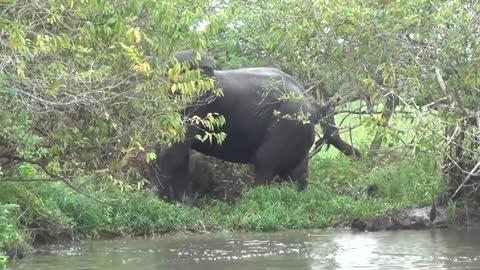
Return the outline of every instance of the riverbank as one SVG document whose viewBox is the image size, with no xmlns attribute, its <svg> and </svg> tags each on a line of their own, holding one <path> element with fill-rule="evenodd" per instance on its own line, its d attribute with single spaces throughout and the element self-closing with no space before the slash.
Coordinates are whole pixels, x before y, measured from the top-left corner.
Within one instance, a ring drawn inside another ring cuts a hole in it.
<svg viewBox="0 0 480 270">
<path fill-rule="evenodd" d="M 353 160 L 330 150 L 314 157 L 311 162 L 309 188 L 304 192 L 298 192 L 292 184 L 280 184 L 243 191 L 235 203 L 211 200 L 200 200 L 194 208 L 177 203 L 167 203 L 159 200 L 148 190 L 123 190 L 116 184 L 105 179 L 79 178 L 75 184 L 97 201 L 73 190 L 62 183 L 26 183 L 4 184 L 3 196 L 10 195 L 10 201 L 19 206 L 3 213 L 3 222 L 9 224 L 2 226 L 4 249 L 11 258 L 20 258 L 31 251 L 31 244 L 47 244 L 84 239 L 102 239 L 114 237 L 172 233 L 188 231 L 196 232 L 225 230 L 262 232 L 284 230 L 317 229 L 348 223 L 355 219 L 366 220 L 381 217 L 400 209 L 431 205 L 431 194 L 441 199 L 445 189 L 440 177 L 428 173 L 433 165 L 429 159 L 408 159 L 388 160 L 384 157 L 376 161 L 368 160 Z"/>
<path fill-rule="evenodd" d="M 225 183 L 225 187 L 211 193 L 211 199 L 197 199 L 194 207 L 161 201 L 151 191 L 139 189 L 135 182 L 121 182 L 106 176 L 79 174 L 73 183 L 82 193 L 75 191 L 62 182 L 2 183 L 0 194 L 0 221 L 1 249 L 11 258 L 19 258 L 33 251 L 32 246 L 43 244 L 67 243 L 84 239 L 106 239 L 120 237 L 159 234 L 173 234 L 181 232 L 232 231 L 267 232 L 289 230 L 318 229 L 339 226 L 357 229 L 379 230 L 396 228 L 398 218 L 411 209 L 422 208 L 427 212 L 434 198 L 438 207 L 444 209 L 443 226 L 460 224 L 463 215 L 457 202 L 449 201 L 447 194 L 447 186 L 440 170 L 441 156 L 419 151 L 413 155 L 401 147 L 395 147 L 396 137 L 386 138 L 385 143 L 391 144 L 374 157 L 351 158 L 340 153 L 333 147 L 325 148 L 310 160 L 310 183 L 306 191 L 298 192 L 292 184 L 275 184 L 269 187 L 247 188 L 244 183 L 248 181 L 248 176 L 243 177 L 245 166 L 222 163 L 211 165 L 211 161 L 192 162 L 194 175 L 199 176 L 198 183 L 209 184 L 215 179 Z M 372 138 L 372 129 L 369 125 L 356 128 L 351 137 L 354 145 L 366 153 Z M 413 128 L 399 118 L 391 123 L 405 139 L 411 136 Z M 39 174 L 32 165 L 22 165 L 19 169 L 27 179 Z M 352 119 L 352 124 L 359 123 L 359 120 Z M 423 220 L 427 223 L 425 214 Z"/>
</svg>

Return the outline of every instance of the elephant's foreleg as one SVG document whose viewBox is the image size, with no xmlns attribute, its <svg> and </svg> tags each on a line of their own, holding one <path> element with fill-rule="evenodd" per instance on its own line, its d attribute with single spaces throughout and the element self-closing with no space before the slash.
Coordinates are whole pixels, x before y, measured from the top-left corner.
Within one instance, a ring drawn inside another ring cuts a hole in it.
<svg viewBox="0 0 480 270">
<path fill-rule="evenodd" d="M 297 183 L 297 186 L 299 191 L 303 191 L 307 188 L 308 184 L 308 165 L 309 159 L 307 155 L 291 172 L 287 174 L 289 178 Z"/>
<path fill-rule="evenodd" d="M 191 190 L 189 170 L 189 165 L 190 155 L 189 148 L 185 146 L 180 146 L 174 154 L 178 158 L 172 166 L 174 169 L 172 172 L 173 178 L 170 183 L 175 197 L 178 201 L 183 201 L 188 198 L 191 194 Z"/>
<path fill-rule="evenodd" d="M 264 144 L 260 146 L 256 153 L 253 161 L 255 176 L 255 186 L 265 185 L 272 181 L 276 173 L 277 164 L 276 157 L 278 157 L 278 151 L 276 151 L 273 140 L 267 140 Z"/>
<path fill-rule="evenodd" d="M 275 175 L 273 169 L 269 168 L 270 167 L 265 165 L 265 164 L 258 163 L 254 165 L 255 167 L 255 171 L 254 169 L 255 175 L 255 181 L 254 186 L 259 186 L 268 184 L 274 177 Z"/>
<path fill-rule="evenodd" d="M 158 174 L 162 180 L 160 184 L 162 185 L 164 189 L 172 189 L 172 196 L 174 199 L 182 201 L 184 197 L 190 195 L 189 161 L 190 158 L 189 145 L 184 143 L 177 143 L 167 149 L 161 152 L 157 159 Z"/>
</svg>

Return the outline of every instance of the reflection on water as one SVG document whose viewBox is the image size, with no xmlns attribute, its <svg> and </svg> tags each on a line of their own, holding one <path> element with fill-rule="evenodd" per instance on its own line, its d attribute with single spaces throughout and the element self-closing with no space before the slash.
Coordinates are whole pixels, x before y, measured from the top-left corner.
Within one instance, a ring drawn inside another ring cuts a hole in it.
<svg viewBox="0 0 480 270">
<path fill-rule="evenodd" d="M 480 269 L 480 234 L 476 231 L 435 230 L 362 233 L 353 233 L 349 231 L 333 230 L 329 231 L 313 231 L 283 232 L 266 234 L 226 233 L 166 236 L 155 239 L 140 239 L 90 242 L 64 250 L 52 250 L 43 255 L 33 257 L 12 265 L 10 269 L 33 269 L 37 270 L 50 269 L 116 269 L 121 270 L 132 269 L 139 270 L 162 269 L 168 270 L 179 269 L 211 270 L 222 269 L 268 269 L 272 270 L 295 269 L 399 269 Z"/>
</svg>

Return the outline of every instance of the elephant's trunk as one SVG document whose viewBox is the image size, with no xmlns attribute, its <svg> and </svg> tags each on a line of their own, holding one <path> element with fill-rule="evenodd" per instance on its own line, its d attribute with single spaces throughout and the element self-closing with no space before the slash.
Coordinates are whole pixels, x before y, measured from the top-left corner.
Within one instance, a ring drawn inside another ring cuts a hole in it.
<svg viewBox="0 0 480 270">
<path fill-rule="evenodd" d="M 315 142 L 314 153 L 318 152 L 325 143 L 327 146 L 332 145 L 346 155 L 357 157 L 361 157 L 360 151 L 352 145 L 350 145 L 341 138 L 339 134 L 339 130 L 335 123 L 335 112 L 334 108 L 339 99 L 339 96 L 334 96 L 325 103 L 320 105 L 320 104 L 315 102 L 316 110 L 315 124 L 319 123 L 322 129 L 323 133 L 323 137 L 319 139 Z"/>
</svg>

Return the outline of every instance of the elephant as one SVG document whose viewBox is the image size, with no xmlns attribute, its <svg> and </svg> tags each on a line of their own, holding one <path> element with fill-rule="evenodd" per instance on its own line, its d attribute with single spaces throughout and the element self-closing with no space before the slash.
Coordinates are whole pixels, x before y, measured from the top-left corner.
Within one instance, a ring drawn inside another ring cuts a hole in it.
<svg viewBox="0 0 480 270">
<path fill-rule="evenodd" d="M 201 57 L 199 61 L 194 60 L 197 52 L 193 50 L 177 51 L 173 56 L 174 61 L 188 63 L 190 69 L 200 68 L 201 74 L 215 79 L 215 87 L 222 88 L 223 96 L 217 97 L 204 104 L 186 107 L 182 114 L 187 117 L 194 115 L 204 117 L 209 113 L 217 113 L 224 116 L 226 122 L 218 131 L 224 131 L 227 136 L 221 144 L 198 140 L 195 136 L 201 133 L 202 127 L 187 125 L 184 141 L 171 144 L 168 148 L 157 151 L 156 167 L 158 179 L 154 182 L 161 183 L 164 189 L 171 189 L 173 199 L 181 201 L 190 195 L 189 162 L 191 148 L 205 155 L 229 162 L 253 165 L 255 182 L 253 186 L 266 185 L 276 177 L 296 182 L 299 191 L 305 190 L 308 185 L 309 152 L 315 141 L 315 124 L 321 123 L 324 134 L 323 141 L 334 145 L 346 154 L 359 156 L 359 152 L 341 139 L 338 134 L 332 134 L 337 130 L 332 123 L 333 116 L 326 117 L 332 109 L 330 102 L 320 105 L 311 97 L 307 96 L 304 89 L 295 79 L 278 68 L 264 67 L 251 67 L 227 70 L 215 70 L 212 59 L 203 51 L 199 52 Z M 298 97 L 295 99 L 281 99 L 288 95 Z M 297 119 L 293 116 L 303 114 L 303 119 Z M 206 100 L 211 93 L 199 98 Z"/>
</svg>

